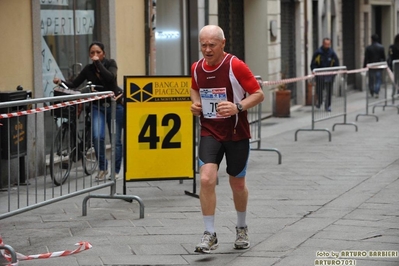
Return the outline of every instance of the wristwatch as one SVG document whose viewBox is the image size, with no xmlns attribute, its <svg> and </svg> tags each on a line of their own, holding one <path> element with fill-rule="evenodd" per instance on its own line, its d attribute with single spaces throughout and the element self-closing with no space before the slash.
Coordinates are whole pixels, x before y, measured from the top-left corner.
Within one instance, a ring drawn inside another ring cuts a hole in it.
<svg viewBox="0 0 399 266">
<path fill-rule="evenodd" d="M 243 107 L 240 103 L 236 103 L 237 108 L 239 112 L 239 113 L 243 111 Z"/>
</svg>

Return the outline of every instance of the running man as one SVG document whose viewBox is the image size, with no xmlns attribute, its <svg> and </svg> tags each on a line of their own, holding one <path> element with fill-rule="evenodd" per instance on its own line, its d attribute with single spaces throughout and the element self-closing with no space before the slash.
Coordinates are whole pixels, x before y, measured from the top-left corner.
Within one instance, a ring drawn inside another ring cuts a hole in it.
<svg viewBox="0 0 399 266">
<path fill-rule="evenodd" d="M 205 227 L 205 231 L 200 242 L 195 248 L 195 252 L 204 253 L 209 253 L 218 247 L 218 240 L 215 230 L 216 186 L 219 166 L 224 156 L 226 156 L 227 170 L 229 181 L 232 191 L 235 208 L 237 212 L 236 239 L 234 245 L 235 249 L 246 249 L 250 247 L 246 217 L 248 197 L 248 191 L 245 180 L 250 148 L 249 140 L 251 136 L 247 116 L 247 110 L 263 101 L 264 95 L 257 81 L 247 65 L 236 57 L 224 51 L 225 43 L 224 31 L 219 27 L 214 25 L 207 25 L 200 30 L 199 37 L 200 46 L 203 58 L 192 65 L 191 112 L 196 116 L 200 116 L 201 128 L 201 134 L 199 146 L 200 186 L 200 201 Z"/>
</svg>

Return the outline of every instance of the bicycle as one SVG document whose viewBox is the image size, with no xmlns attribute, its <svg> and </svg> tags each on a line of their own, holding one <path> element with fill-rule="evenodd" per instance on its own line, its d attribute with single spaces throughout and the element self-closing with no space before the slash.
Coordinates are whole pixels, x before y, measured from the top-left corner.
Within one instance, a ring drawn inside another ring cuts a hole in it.
<svg viewBox="0 0 399 266">
<path fill-rule="evenodd" d="M 53 110 L 53 115 L 57 130 L 51 146 L 50 157 L 50 174 L 54 184 L 59 186 L 65 183 L 69 176 L 73 163 L 82 160 L 82 164 L 84 171 L 87 175 L 93 174 L 97 167 L 98 163 L 95 154 L 91 131 L 91 103 L 84 103 L 82 104 L 69 106 L 60 108 Z M 58 85 L 54 89 L 54 96 L 67 95 L 80 93 L 80 91 L 75 91 L 68 88 L 64 85 L 61 89 Z M 78 127 L 78 120 L 82 112 L 84 113 L 84 124 L 83 133 Z M 81 91 L 87 90 L 92 91 L 94 88 L 103 87 L 89 83 Z"/>
</svg>

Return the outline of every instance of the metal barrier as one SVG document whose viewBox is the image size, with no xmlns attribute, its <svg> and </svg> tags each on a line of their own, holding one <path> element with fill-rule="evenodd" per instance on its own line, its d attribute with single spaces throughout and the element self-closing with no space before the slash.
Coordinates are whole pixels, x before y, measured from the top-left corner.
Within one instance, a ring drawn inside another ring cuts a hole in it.
<svg viewBox="0 0 399 266">
<path fill-rule="evenodd" d="M 82 206 L 82 215 L 87 216 L 87 202 L 89 198 L 121 199 L 129 201 L 137 200 L 140 206 L 140 218 L 144 218 L 144 204 L 138 196 L 116 194 L 115 165 L 115 147 L 111 144 L 111 180 L 96 181 L 93 175 L 96 163 L 91 140 L 91 130 L 92 126 L 90 116 L 90 104 L 101 105 L 99 100 L 111 97 L 112 92 L 100 92 L 96 93 L 79 94 L 0 103 L 0 109 L 17 106 L 32 106 L 32 109 L 5 114 L 0 114 L 1 120 L 25 116 L 34 128 L 30 129 L 32 136 L 24 132 L 19 132 L 17 127 L 16 140 L 20 135 L 36 142 L 44 137 L 38 135 L 38 126 L 44 119 L 44 115 L 51 112 L 55 122 L 44 126 L 46 133 L 44 141 L 50 143 L 50 151 L 42 151 L 38 145 L 33 145 L 29 151 L 28 163 L 30 171 L 30 177 L 24 185 L 20 183 L 13 169 L 21 167 L 17 162 L 7 161 L 7 169 L 6 173 L 7 185 L 0 193 L 0 220 L 18 214 L 63 200 L 104 188 L 109 187 L 111 193 L 104 195 L 89 195 L 84 198 Z M 115 123 L 116 101 L 111 98 L 111 104 L 105 107 L 111 109 L 111 143 L 115 143 Z M 44 106 L 45 102 L 52 105 Z M 81 159 L 83 167 L 79 164 Z"/>
<path fill-rule="evenodd" d="M 389 75 L 390 78 L 392 82 L 393 88 L 392 94 L 393 98 L 394 101 L 399 95 L 399 60 L 393 60 L 392 65 L 392 72 L 394 73 L 390 73 L 388 68 L 388 73 L 393 75 Z"/>
<path fill-rule="evenodd" d="M 331 141 L 332 136 L 330 131 L 326 128 L 322 129 L 315 128 L 315 123 L 342 116 L 345 120 L 341 123 L 335 123 L 332 128 L 334 130 L 336 125 L 353 125 L 358 132 L 358 128 L 356 124 L 347 122 L 347 99 L 346 92 L 347 70 L 346 66 L 340 66 L 338 67 L 319 68 L 314 70 L 314 78 L 312 84 L 312 124 L 310 129 L 298 129 L 295 133 L 295 141 L 297 141 L 297 136 L 300 131 L 324 131 L 328 133 L 329 141 Z"/>
<path fill-rule="evenodd" d="M 278 149 L 274 148 L 261 148 L 261 132 L 262 110 L 262 103 L 261 103 L 256 106 L 248 110 L 248 119 L 250 127 L 251 137 L 250 144 L 256 143 L 256 148 L 251 148 L 251 150 L 258 151 L 269 151 L 276 152 L 278 155 L 278 164 L 282 164 L 282 157 L 281 153 Z M 261 77 L 259 76 L 255 76 L 255 77 L 258 81 L 263 91 L 263 82 Z"/>
<path fill-rule="evenodd" d="M 373 113 L 375 112 L 375 108 L 378 107 L 383 107 L 383 110 L 385 110 L 385 107 L 390 107 L 397 108 L 398 110 L 398 115 L 399 113 L 399 106 L 395 104 L 395 99 L 398 95 L 397 94 L 398 89 L 396 88 L 398 83 L 398 73 L 394 74 L 394 73 L 399 71 L 398 67 L 399 60 L 396 60 L 392 62 L 393 69 L 393 73 L 390 68 L 387 66 L 386 62 L 383 62 L 383 66 L 385 66 L 385 71 L 382 71 L 382 77 L 385 82 L 384 90 L 384 97 L 382 101 L 373 106 Z M 388 87 L 388 83 L 392 83 L 392 87 Z M 370 73 L 373 69 L 370 69 L 369 72 Z M 390 103 L 392 104 L 388 104 L 388 101 L 392 102 Z M 389 78 L 390 82 L 388 80 Z M 396 71 L 395 69 L 396 66 Z M 395 77 L 396 74 L 396 79 Z M 370 83 L 370 78 L 369 81 Z"/>
<path fill-rule="evenodd" d="M 392 107 L 397 108 L 399 114 L 399 106 L 395 105 L 395 91 L 394 86 L 388 87 L 387 77 L 389 73 L 390 69 L 388 67 L 386 62 L 380 62 L 376 63 L 367 64 L 368 71 L 364 74 L 362 78 L 364 79 L 363 84 L 366 84 L 366 113 L 356 115 L 356 122 L 360 116 L 371 116 L 375 117 L 378 123 L 378 116 L 374 114 L 376 106 L 377 107 L 382 107 L 384 111 L 386 107 Z M 373 114 L 369 114 L 369 108 L 372 107 L 372 112 Z M 392 82 L 394 85 L 394 80 L 392 76 Z M 391 101 L 391 104 L 388 102 Z"/>
</svg>

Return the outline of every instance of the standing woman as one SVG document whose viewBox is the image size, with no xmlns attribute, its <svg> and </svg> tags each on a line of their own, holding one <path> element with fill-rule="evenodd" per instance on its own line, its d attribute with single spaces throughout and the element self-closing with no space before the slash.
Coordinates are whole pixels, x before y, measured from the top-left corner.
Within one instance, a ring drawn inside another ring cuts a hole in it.
<svg viewBox="0 0 399 266">
<path fill-rule="evenodd" d="M 115 163 L 115 170 L 116 174 L 115 178 L 118 178 L 121 166 L 122 158 L 122 147 L 121 136 L 124 120 L 124 107 L 120 102 L 122 95 L 122 91 L 117 85 L 117 65 L 115 60 L 105 58 L 105 46 L 100 42 L 93 42 L 89 47 L 89 55 L 92 62 L 84 67 L 83 69 L 73 81 L 62 81 L 58 78 L 54 78 L 53 82 L 56 84 L 65 83 L 68 87 L 75 88 L 79 87 L 84 81 L 90 82 L 94 85 L 104 86 L 101 88 L 95 88 L 99 91 L 113 91 L 116 99 L 118 103 L 116 109 L 116 127 L 115 150 L 116 154 Z M 96 157 L 99 162 L 99 170 L 95 180 L 99 181 L 104 180 L 108 173 L 108 163 L 105 152 L 105 123 L 107 123 L 109 134 L 111 130 L 111 117 L 110 98 L 106 98 L 93 103 L 91 116 L 92 124 L 93 139 Z"/>
<path fill-rule="evenodd" d="M 399 34 L 397 34 L 394 39 L 394 43 L 391 45 L 390 46 L 388 50 L 388 55 L 387 62 L 389 67 L 393 72 L 393 61 L 395 60 L 399 60 Z M 399 83 L 399 65 L 398 63 L 395 67 L 394 76 L 394 81 L 396 85 L 397 89 L 397 93 L 399 94 L 399 87 L 398 89 Z"/>
</svg>

